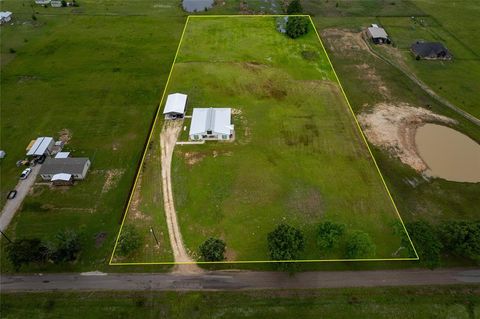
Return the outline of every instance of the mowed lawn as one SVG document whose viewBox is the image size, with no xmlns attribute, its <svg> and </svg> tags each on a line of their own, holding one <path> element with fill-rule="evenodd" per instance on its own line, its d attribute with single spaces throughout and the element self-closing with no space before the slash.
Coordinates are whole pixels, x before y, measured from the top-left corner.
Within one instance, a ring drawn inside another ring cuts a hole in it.
<svg viewBox="0 0 480 319">
<path fill-rule="evenodd" d="M 87 179 L 68 189 L 57 189 L 37 184 L 17 214 L 7 232 L 11 238 L 36 237 L 49 242 L 59 230 L 73 229 L 82 235 L 82 251 L 77 263 L 55 267 L 49 264 L 44 269 L 81 270 L 105 269 L 117 234 L 124 207 L 152 120 L 169 71 L 185 20 L 177 8 L 169 17 L 142 16 L 108 16 L 59 14 L 55 15 L 37 15 L 37 20 L 33 21 L 30 14 L 15 14 L 15 25 L 2 26 L 2 58 L 7 57 L 8 61 L 1 66 L 1 148 L 7 151 L 7 157 L 1 163 L 2 205 L 8 191 L 16 185 L 21 168 L 15 167 L 15 162 L 25 157 L 25 148 L 31 139 L 41 136 L 58 136 L 61 130 L 68 129 L 71 139 L 66 148 L 75 156 L 87 156 L 93 161 Z M 7 258 L 2 258 L 2 271 L 12 270 Z M 81 9 L 88 14 L 90 1 Z M 34 265 L 21 271 L 38 270 Z M 6 242 L 2 239 L 2 256 Z M 10 48 L 16 51 L 13 55 Z"/>
<path fill-rule="evenodd" d="M 195 107 L 230 107 L 234 109 L 233 122 L 237 136 L 233 143 L 207 143 L 203 145 L 177 146 L 174 156 L 172 175 L 176 208 L 184 240 L 188 249 L 195 252 L 200 244 L 210 236 L 222 238 L 227 242 L 227 260 L 268 260 L 266 235 L 281 223 L 287 223 L 299 228 L 306 234 L 306 248 L 300 259 L 344 258 L 344 241 L 333 251 L 320 253 L 315 243 L 314 231 L 317 224 L 327 220 L 345 224 L 348 232 L 359 230 L 368 232 L 376 246 L 376 254 L 365 258 L 389 258 L 406 256 L 406 250 L 399 250 L 404 232 L 399 231 L 399 220 L 333 74 L 326 57 L 313 29 L 305 36 L 294 41 L 275 31 L 275 18 L 236 17 L 232 18 L 190 18 L 167 92 L 182 92 L 189 95 L 189 112 Z"/>
</svg>

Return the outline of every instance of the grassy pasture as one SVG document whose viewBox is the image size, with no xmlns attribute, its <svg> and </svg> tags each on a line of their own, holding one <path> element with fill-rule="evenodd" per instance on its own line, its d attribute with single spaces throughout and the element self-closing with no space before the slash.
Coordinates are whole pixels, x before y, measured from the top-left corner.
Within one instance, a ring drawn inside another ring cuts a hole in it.
<svg viewBox="0 0 480 319">
<path fill-rule="evenodd" d="M 112 248 L 127 197 L 151 122 L 168 73 L 185 20 L 181 12 L 174 8 L 173 16 L 116 16 L 94 15 L 95 7 L 90 7 L 93 2 L 82 2 L 86 15 L 55 15 L 39 14 L 36 21 L 31 20 L 31 14 L 22 13 L 21 2 L 4 2 L 1 7 L 15 12 L 14 25 L 2 26 L 1 52 L 2 56 L 1 85 L 1 148 L 7 150 L 7 158 L 1 162 L 1 201 L 3 205 L 6 194 L 17 182 L 20 169 L 15 166 L 15 161 L 22 158 L 29 140 L 39 135 L 56 136 L 61 129 L 69 129 L 72 138 L 67 148 L 75 156 L 88 156 L 92 161 L 92 167 L 86 180 L 67 190 L 52 189 L 47 186 L 36 185 L 13 220 L 7 232 L 11 238 L 36 237 L 48 240 L 59 230 L 67 228 L 74 229 L 82 233 L 84 248 L 77 264 L 54 267 L 48 264 L 47 269 L 65 270 L 104 269 Z M 10 266 L 6 258 L 2 258 L 2 271 L 10 271 Z M 22 270 L 39 271 L 33 266 Z M 39 6 L 38 10 L 53 11 Z M 10 48 L 16 49 L 16 54 L 10 53 Z"/>
<path fill-rule="evenodd" d="M 3 294 L 0 303 L 3 317 L 12 319 L 29 317 L 40 318 L 103 318 L 108 311 L 108 317 L 121 318 L 141 317 L 146 318 L 215 318 L 219 317 L 238 318 L 317 318 L 321 315 L 330 318 L 450 318 L 476 318 L 480 312 L 480 300 L 478 286 L 460 286 L 442 287 L 361 288 L 284 291 L 224 292 L 95 292 L 75 293 L 69 292 L 9 294 Z"/>
<path fill-rule="evenodd" d="M 183 92 L 189 94 L 189 108 L 202 106 L 231 107 L 236 110 L 233 118 L 237 137 L 234 143 L 209 143 L 202 145 L 177 146 L 174 156 L 172 173 L 175 202 L 184 241 L 189 251 L 196 251 L 200 243 L 210 236 L 221 237 L 228 243 L 227 255 L 230 260 L 267 260 L 266 236 L 278 223 L 287 222 L 299 227 L 305 232 L 307 243 L 302 259 L 342 258 L 343 242 L 340 249 L 321 255 L 315 245 L 314 228 L 319 221 L 332 220 L 346 224 L 349 230 L 358 229 L 368 232 L 377 246 L 377 255 L 364 257 L 391 258 L 400 246 L 401 234 L 393 233 L 399 221 L 337 84 L 332 70 L 313 30 L 306 36 L 297 40 L 291 40 L 276 31 L 274 18 L 190 18 L 167 92 Z M 401 251 L 397 257 L 404 256 L 405 252 Z"/>
</svg>

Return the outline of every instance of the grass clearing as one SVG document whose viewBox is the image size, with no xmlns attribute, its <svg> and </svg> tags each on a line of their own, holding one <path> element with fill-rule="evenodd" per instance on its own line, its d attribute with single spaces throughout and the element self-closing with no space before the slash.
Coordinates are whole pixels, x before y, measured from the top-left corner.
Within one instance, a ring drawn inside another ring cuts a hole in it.
<svg viewBox="0 0 480 319">
<path fill-rule="evenodd" d="M 235 109 L 233 119 L 236 129 L 236 140 L 232 143 L 212 143 L 177 146 L 174 155 L 172 173 L 175 203 L 184 241 L 188 250 L 195 254 L 198 246 L 210 236 L 222 238 L 227 242 L 227 261 L 267 260 L 266 235 L 279 223 L 286 222 L 302 229 L 305 233 L 307 245 L 301 259 L 342 259 L 344 242 L 340 243 L 339 249 L 322 254 L 316 248 L 314 230 L 317 222 L 329 220 L 346 224 L 348 232 L 357 229 L 367 232 L 377 246 L 376 254 L 366 258 L 384 258 L 407 257 L 405 249 L 400 249 L 403 230 L 398 234 L 399 220 L 337 83 L 332 69 L 312 28 L 306 36 L 296 40 L 289 39 L 275 30 L 275 19 L 271 17 L 197 18 L 191 17 L 165 94 L 180 92 L 189 94 L 189 112 L 195 107 L 231 107 Z M 140 263 L 150 261 L 150 256 L 128 261 Z M 159 256 L 156 262 L 172 262 Z M 162 127 L 163 119 L 158 119 L 157 128 Z M 306 52 L 314 52 L 317 58 L 313 59 Z M 154 132 L 154 141 L 159 132 Z M 147 160 L 147 167 L 153 164 Z"/>
</svg>

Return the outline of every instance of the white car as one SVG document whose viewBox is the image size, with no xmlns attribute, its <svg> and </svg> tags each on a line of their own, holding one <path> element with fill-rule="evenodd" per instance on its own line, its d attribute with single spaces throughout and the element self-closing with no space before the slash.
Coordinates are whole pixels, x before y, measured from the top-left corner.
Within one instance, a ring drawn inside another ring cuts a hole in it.
<svg viewBox="0 0 480 319">
<path fill-rule="evenodd" d="M 25 169 L 22 173 L 21 172 L 20 179 L 24 180 L 28 178 L 26 177 L 28 177 L 32 170 L 31 168 L 29 168 Z"/>
</svg>

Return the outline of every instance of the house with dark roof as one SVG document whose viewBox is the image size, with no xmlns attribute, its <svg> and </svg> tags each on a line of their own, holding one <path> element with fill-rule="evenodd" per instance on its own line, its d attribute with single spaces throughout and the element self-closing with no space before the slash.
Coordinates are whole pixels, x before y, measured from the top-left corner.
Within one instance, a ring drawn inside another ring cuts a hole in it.
<svg viewBox="0 0 480 319">
<path fill-rule="evenodd" d="M 89 158 L 76 158 L 72 157 L 62 158 L 52 158 L 48 157 L 42 165 L 40 169 L 39 173 L 43 180 L 51 181 L 53 177 L 66 176 L 65 174 L 71 175 L 72 178 L 76 180 L 83 180 L 86 176 L 88 170 L 91 164 Z"/>
<path fill-rule="evenodd" d="M 448 60 L 452 60 L 452 55 L 448 50 L 442 43 L 438 42 L 427 42 L 417 41 L 411 45 L 411 50 L 417 60 L 422 59 L 431 59 Z"/>
</svg>

